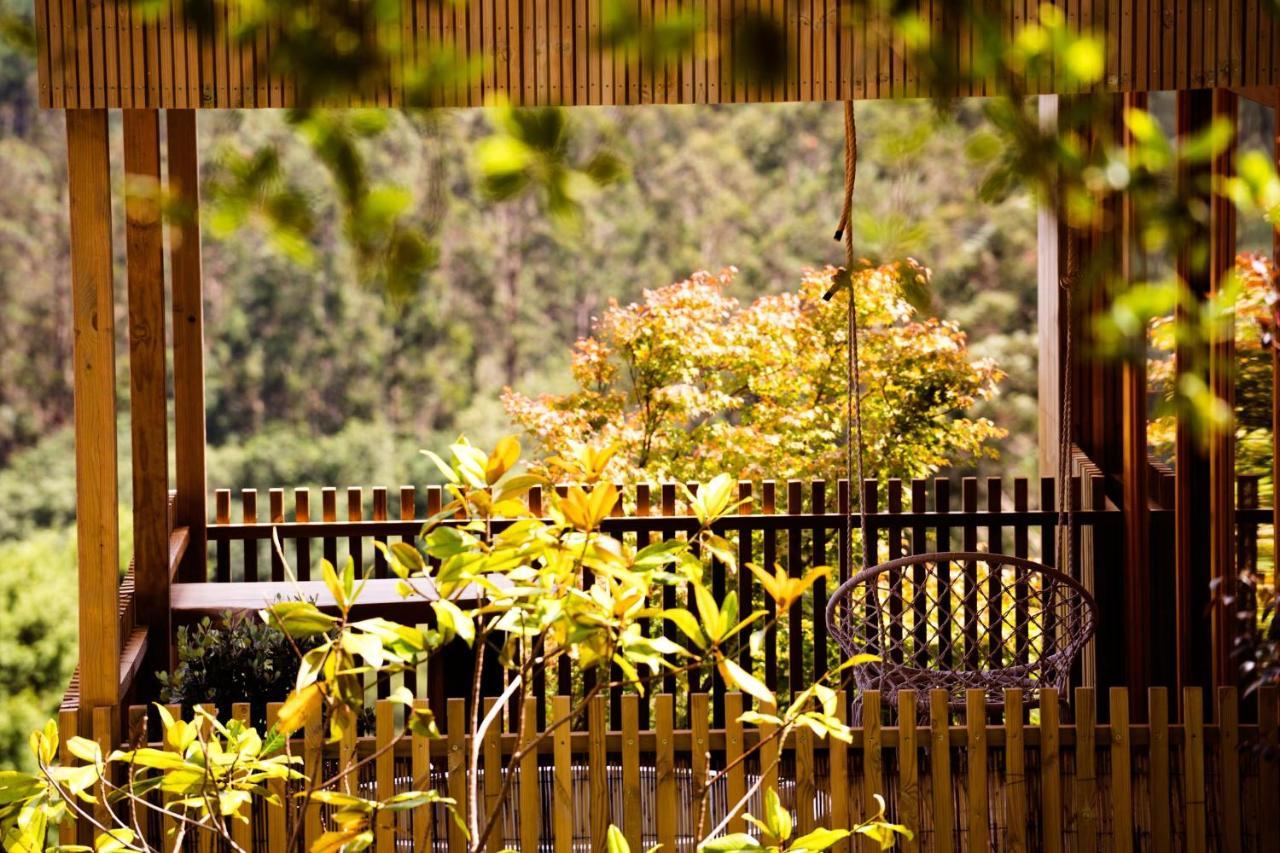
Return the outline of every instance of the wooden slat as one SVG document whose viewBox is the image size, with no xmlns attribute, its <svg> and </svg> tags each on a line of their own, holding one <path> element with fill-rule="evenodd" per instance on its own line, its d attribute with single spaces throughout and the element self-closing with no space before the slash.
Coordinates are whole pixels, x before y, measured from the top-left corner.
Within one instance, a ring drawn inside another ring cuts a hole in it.
<svg viewBox="0 0 1280 853">
<path fill-rule="evenodd" d="M 311 780 L 322 780 L 323 764 L 322 766 L 324 741 L 323 722 L 318 714 L 309 718 L 304 727 L 304 752 L 303 773 Z M 321 807 L 319 803 L 313 800 L 306 807 L 303 832 L 304 843 L 309 848 L 316 844 L 322 833 Z"/>
<path fill-rule="evenodd" d="M 677 805 L 674 745 L 674 695 L 665 692 L 655 697 L 655 716 L 657 751 L 655 763 L 656 781 L 656 815 L 658 843 L 665 849 L 675 850 L 677 827 Z"/>
<path fill-rule="evenodd" d="M 447 727 L 446 731 L 447 745 L 447 785 L 448 795 L 455 800 L 458 813 L 465 821 L 467 817 L 466 800 L 466 716 L 465 699 L 452 697 L 447 700 Z M 465 834 L 456 821 L 449 820 L 447 829 L 450 849 L 464 849 L 466 842 Z"/>
<path fill-rule="evenodd" d="M 776 736 L 777 726 L 771 723 L 761 723 L 758 727 L 759 737 L 761 746 L 759 751 L 760 759 L 760 773 L 763 779 L 763 789 L 773 788 L 778 789 L 779 765 L 781 751 L 778 737 Z M 776 715 L 776 706 L 771 702 L 761 702 L 759 710 L 763 715 Z"/>
<path fill-rule="evenodd" d="M 1096 761 L 1096 712 L 1095 695 L 1092 688 L 1080 687 L 1075 692 L 1076 743 L 1075 752 L 1075 801 L 1073 805 L 1074 824 L 1083 849 L 1096 849 L 1098 842 Z"/>
<path fill-rule="evenodd" d="M 75 426 L 77 545 L 79 585 L 79 636 L 86 640 L 80 644 L 80 698 L 83 709 L 118 704 L 120 637 L 117 616 L 118 544 L 114 312 L 110 174 L 106 112 L 101 110 L 71 110 L 66 115 L 72 282 L 74 422 Z"/>
<path fill-rule="evenodd" d="M 1242 831 L 1240 744 L 1238 695 L 1235 687 L 1219 687 L 1218 696 L 1219 741 L 1217 747 L 1219 757 L 1222 788 L 1220 803 L 1222 832 L 1221 837 L 1222 849 L 1227 853 L 1240 853 L 1243 847 Z"/>
<path fill-rule="evenodd" d="M 730 808 L 744 797 L 746 792 L 745 771 L 740 760 L 744 752 L 743 724 L 738 720 L 743 711 L 743 694 L 739 692 L 731 692 L 726 695 L 726 746 L 725 759 L 728 769 L 726 775 L 726 800 Z M 729 821 L 728 831 L 732 833 L 744 831 L 745 822 L 739 814 Z M 836 776 L 833 769 L 833 778 L 845 779 L 848 775 Z M 843 756 L 845 750 L 839 750 Z"/>
<path fill-rule="evenodd" d="M 985 705 L 985 693 L 980 689 L 966 690 L 967 764 L 968 773 L 967 788 L 968 822 L 968 839 L 971 849 L 979 850 L 988 848 L 989 830 L 987 774 L 987 747 Z"/>
<path fill-rule="evenodd" d="M 237 846 L 246 853 L 252 853 L 254 846 L 254 835 L 252 822 L 235 819 L 229 821 L 232 839 Z M 232 718 L 247 726 L 251 725 L 250 708 L 248 703 L 233 703 L 232 710 Z M 244 807 L 250 811 L 248 816 L 252 819 L 253 802 L 252 801 Z M 264 808 L 270 808 L 265 803 Z"/>
<path fill-rule="evenodd" d="M 376 792 L 379 798 L 387 798 L 396 792 L 395 759 L 392 745 L 395 737 L 394 704 L 388 699 L 379 699 L 376 705 L 376 749 L 378 753 L 375 763 Z M 379 811 L 375 829 L 376 853 L 393 853 L 395 847 L 396 811 Z"/>
<path fill-rule="evenodd" d="M 1168 701 L 1166 688 L 1153 688 L 1148 690 L 1148 718 L 1150 730 L 1149 759 L 1149 769 L 1152 812 L 1152 824 L 1151 833 L 1153 850 L 1171 850 L 1170 779 L 1170 748 L 1168 722 Z"/>
<path fill-rule="evenodd" d="M 1046 689 L 1040 693 L 1040 727 L 1041 809 L 1044 836 L 1042 840 L 1044 853 L 1060 853 L 1063 843 L 1061 769 L 1061 757 L 1059 737 L 1059 698 L 1056 690 Z"/>
<path fill-rule="evenodd" d="M 933 689 L 929 693 L 930 711 L 930 770 L 932 778 L 951 779 L 948 695 L 944 689 Z M 941 852 L 956 849 L 954 835 L 954 819 L 953 802 L 947 785 L 932 785 L 933 811 L 933 850 Z"/>
<path fill-rule="evenodd" d="M 1134 830 L 1131 747 L 1129 720 L 1130 708 L 1129 691 L 1122 687 L 1112 687 L 1110 693 L 1110 796 L 1113 813 L 1113 849 L 1118 853 L 1130 853 L 1134 848 Z"/>
<path fill-rule="evenodd" d="M 864 691 L 862 699 L 863 759 L 863 788 L 862 819 L 866 820 L 875 814 L 878 806 L 873 796 L 884 791 L 884 773 L 883 756 L 881 750 L 881 697 L 878 690 Z M 869 851 L 880 849 L 877 843 L 869 838 L 864 838 L 862 848 Z"/>
<path fill-rule="evenodd" d="M 1025 765 L 1024 711 L 1022 690 L 1007 688 L 1004 692 L 1005 770 L 1005 788 L 1004 793 L 1007 834 L 1006 842 L 1009 853 L 1021 853 L 1029 849 L 1028 804 L 1028 789 Z"/>
<path fill-rule="evenodd" d="M 479 821 L 482 827 L 495 811 L 502 808 L 501 794 L 504 762 L 501 744 L 501 717 L 495 717 L 493 722 L 485 731 L 482 743 L 482 752 L 484 773 L 483 788 L 483 806 L 484 812 Z M 496 853 L 504 848 L 500 823 L 487 840 L 487 849 L 492 853 Z M 484 702 L 484 712 L 486 716 L 492 712 L 493 707 L 498 701 L 496 697 L 487 697 Z"/>
<path fill-rule="evenodd" d="M 623 795 L 623 811 L 621 828 L 633 850 L 641 848 L 643 832 L 640 781 L 640 753 L 638 719 L 638 696 L 629 692 L 622 698 L 622 745 L 621 756 Z"/>
<path fill-rule="evenodd" d="M 278 804 L 274 805 L 269 804 L 264 807 L 266 815 L 266 849 L 271 850 L 280 850 L 285 848 L 287 835 L 285 807 L 286 791 L 284 780 L 268 780 L 267 790 L 276 797 Z M 277 720 L 283 703 L 271 702 L 266 707 L 268 725 L 273 726 Z"/>
<path fill-rule="evenodd" d="M 796 826 L 798 834 L 809 834 L 816 826 L 816 807 L 817 801 L 815 756 L 814 751 L 814 733 L 806 727 L 802 727 L 795 732 L 794 756 L 795 755 Z"/>
<path fill-rule="evenodd" d="M 710 737 L 708 729 L 709 713 L 709 697 L 704 693 L 698 693 L 690 696 L 691 730 L 691 769 L 695 801 L 701 801 L 706 804 L 707 783 L 710 777 Z M 691 815 L 695 820 L 704 819 L 708 816 L 710 810 L 704 807 L 702 814 Z"/>
<path fill-rule="evenodd" d="M 571 746 L 571 723 L 566 723 L 558 727 L 554 734 L 553 838 L 553 850 L 557 853 L 572 853 L 574 837 L 574 823 L 573 772 Z M 552 718 L 556 722 L 568 718 L 571 712 L 572 700 L 570 696 L 560 695 L 553 698 Z"/>
<path fill-rule="evenodd" d="M 901 690 L 898 694 L 898 718 L 899 732 L 898 755 L 899 810 L 898 819 L 904 826 L 921 826 L 918 742 L 916 729 L 917 719 L 917 698 L 914 690 Z M 920 848 L 919 836 L 901 841 L 903 850 L 912 853 Z M 833 815 L 840 814 L 833 804 Z"/>
<path fill-rule="evenodd" d="M 611 821 L 608 779 L 605 773 L 593 773 L 589 775 L 590 797 L 590 833 L 592 850 L 605 850 L 607 830 Z M 607 730 L 605 701 L 603 695 L 596 695 L 588 704 L 589 748 L 588 765 L 594 767 L 607 767 L 606 739 Z"/>
<path fill-rule="evenodd" d="M 429 790 L 433 787 L 430 774 L 430 741 L 426 736 L 414 733 L 411 737 L 411 763 L 414 789 L 422 791 Z M 424 805 L 414 809 L 412 813 L 413 833 L 412 837 L 415 850 L 432 849 L 433 824 L 432 806 Z M 429 707 L 426 698 L 416 698 L 413 703 L 415 709 L 423 710 Z"/>
<path fill-rule="evenodd" d="M 1184 800 L 1186 812 L 1186 848 L 1189 853 L 1203 853 L 1207 848 L 1207 837 L 1203 695 L 1199 688 L 1188 687 L 1183 690 L 1182 714 L 1185 730 L 1185 739 L 1183 747 L 1184 781 Z"/>
<path fill-rule="evenodd" d="M 1263 749 L 1269 750 L 1273 754 L 1280 754 L 1280 693 L 1274 685 L 1257 690 L 1258 704 L 1259 742 Z M 1273 761 L 1269 762 L 1263 761 L 1259 768 L 1259 791 L 1272 792 L 1270 804 L 1264 802 L 1262 813 L 1267 814 L 1269 809 L 1280 808 L 1280 771 L 1280 762 Z M 1270 853 L 1280 850 L 1280 821 L 1262 820 L 1261 825 L 1261 849 Z"/>
</svg>

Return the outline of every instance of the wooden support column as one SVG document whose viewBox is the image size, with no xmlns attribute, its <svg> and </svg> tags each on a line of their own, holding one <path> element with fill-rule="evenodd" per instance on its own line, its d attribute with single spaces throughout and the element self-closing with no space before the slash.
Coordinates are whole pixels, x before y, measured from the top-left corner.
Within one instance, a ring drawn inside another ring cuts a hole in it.
<svg viewBox="0 0 1280 853">
<path fill-rule="evenodd" d="M 1237 585 L 1236 556 L 1236 519 L 1235 432 L 1234 423 L 1224 429 L 1215 429 L 1209 436 L 1209 453 L 1211 498 L 1210 535 L 1212 577 L 1219 583 L 1223 595 L 1234 599 Z M 1234 271 L 1237 244 L 1236 211 L 1233 202 L 1217 189 L 1232 176 L 1236 147 L 1234 141 L 1212 163 L 1211 230 L 1209 281 L 1211 295 L 1218 295 L 1229 285 Z M 1235 376 L 1236 359 L 1234 315 L 1231 311 L 1221 326 L 1215 328 L 1209 342 L 1209 379 L 1214 394 L 1227 403 L 1233 413 L 1236 408 Z M 1216 687 L 1236 683 L 1237 667 L 1231 656 L 1236 630 L 1235 607 L 1222 602 L 1221 598 L 1212 611 L 1213 645 L 1213 682 Z M 1233 130 L 1239 127 L 1238 96 L 1228 88 L 1213 89 L 1213 115 L 1228 120 Z"/>
<path fill-rule="evenodd" d="M 1038 424 L 1039 472 L 1041 476 L 1057 476 L 1059 456 L 1062 367 L 1063 318 L 1061 313 L 1060 276 L 1064 260 L 1059 256 L 1063 243 L 1058 213 L 1051 205 L 1041 203 L 1037 215 L 1037 323 L 1039 357 L 1038 362 Z M 1059 102 L 1057 94 L 1038 97 L 1041 126 L 1049 129 L 1056 127 Z"/>
<path fill-rule="evenodd" d="M 1180 686 L 1205 686 L 1231 679 L 1227 626 L 1219 605 L 1209 612 L 1210 582 L 1216 577 L 1228 582 L 1234 577 L 1234 444 L 1232 430 L 1216 430 L 1207 435 L 1198 433 L 1187 417 L 1179 416 L 1176 435 L 1176 491 L 1177 651 Z M 1178 273 L 1193 299 L 1201 303 L 1222 287 L 1234 261 L 1235 219 L 1230 203 L 1212 194 L 1212 182 L 1230 168 L 1230 150 L 1210 164 L 1185 167 L 1178 177 L 1185 191 L 1203 197 L 1211 215 L 1180 248 L 1177 260 Z M 1178 378 L 1192 373 L 1226 400 L 1234 400 L 1230 367 L 1234 357 L 1233 330 L 1209 342 L 1188 341 L 1182 335 L 1174 356 Z M 1178 93 L 1177 122 L 1179 139 L 1186 138 L 1207 127 L 1215 116 L 1236 117 L 1236 97 L 1228 90 L 1197 90 Z"/>
<path fill-rule="evenodd" d="M 1151 576 L 1147 418 L 1148 392 L 1146 335 L 1134 341 L 1120 369 L 1122 431 L 1121 436 L 1121 500 L 1125 515 L 1123 576 L 1126 602 L 1125 651 L 1125 673 L 1132 717 L 1138 720 L 1144 719 L 1145 708 L 1142 701 L 1151 682 L 1150 663 L 1153 649 L 1152 618 L 1153 602 Z M 1122 198 L 1120 216 L 1119 254 L 1122 285 L 1127 286 L 1146 277 L 1147 271 L 1141 258 L 1132 199 L 1127 194 Z M 1144 92 L 1125 95 L 1125 108 L 1147 109 L 1147 97 Z M 1132 148 L 1134 141 L 1126 129 L 1122 129 L 1125 148 Z"/>
<path fill-rule="evenodd" d="M 79 605 L 79 638 L 80 712 L 87 732 L 94 707 L 116 706 L 119 698 L 120 643 L 118 613 L 119 550 L 116 438 L 115 355 L 110 172 L 106 110 L 66 110 L 72 282 L 77 534 Z"/>
<path fill-rule="evenodd" d="M 178 203 L 179 218 L 170 225 L 174 393 L 175 478 L 176 490 L 175 525 L 187 527 L 191 537 L 178 574 L 178 580 L 196 582 L 207 580 L 207 512 L 205 446 L 206 435 L 201 245 L 199 223 L 199 168 L 197 148 L 196 115 L 195 110 L 168 110 L 166 118 L 168 141 L 168 175 L 170 194 Z"/>
<path fill-rule="evenodd" d="M 167 415 L 163 235 L 160 212 L 160 158 L 159 115 L 157 110 L 124 110 L 123 117 L 130 379 L 133 482 L 134 573 L 138 622 L 149 630 L 146 674 L 169 667 L 168 645 L 169 631 L 168 419 Z"/>
</svg>

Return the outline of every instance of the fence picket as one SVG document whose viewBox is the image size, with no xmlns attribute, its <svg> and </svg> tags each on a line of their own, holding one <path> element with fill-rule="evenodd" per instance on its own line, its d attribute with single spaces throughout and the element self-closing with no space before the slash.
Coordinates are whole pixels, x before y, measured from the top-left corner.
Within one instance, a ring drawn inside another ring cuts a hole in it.
<svg viewBox="0 0 1280 853">
<path fill-rule="evenodd" d="M 1280 821 L 1264 819 L 1266 815 L 1280 813 L 1280 761 L 1262 761 L 1259 768 L 1259 791 L 1271 792 L 1271 803 L 1264 802 L 1261 811 L 1264 818 L 1261 822 L 1261 849 L 1270 853 L 1280 852 Z M 1280 752 L 1280 690 L 1273 686 L 1261 688 L 1257 693 L 1258 701 L 1259 738 L 1262 748 L 1274 755 Z"/>
<path fill-rule="evenodd" d="M 795 733 L 795 807 L 797 819 L 796 825 L 798 834 L 803 835 L 812 831 L 816 825 L 815 807 L 817 799 L 816 793 L 816 768 L 814 752 L 814 733 L 806 727 L 801 727 Z"/>
<path fill-rule="evenodd" d="M 1222 811 L 1222 840 L 1224 853 L 1240 853 L 1243 845 L 1241 831 L 1241 784 L 1238 694 L 1234 687 L 1224 686 L 1218 690 L 1218 716 L 1220 736 L 1218 748 L 1219 756 L 1219 774 L 1222 784 L 1221 805 Z"/>
<path fill-rule="evenodd" d="M 1129 702 L 1128 689 L 1114 686 L 1110 691 L 1110 726 L 1111 734 L 1110 757 L 1110 797 L 1112 804 L 1113 847 L 1116 853 L 1131 853 L 1134 847 L 1134 826 L 1131 769 L 1131 739 L 1129 719 Z"/>
<path fill-rule="evenodd" d="M 656 826 L 658 842 L 665 850 L 674 850 L 676 841 L 676 817 L 677 811 L 674 751 L 674 698 L 672 694 L 663 693 L 656 696 L 655 707 L 656 739 L 657 747 L 655 762 L 656 780 Z"/>
<path fill-rule="evenodd" d="M 566 722 L 557 727 L 554 732 L 553 849 L 557 853 L 572 853 L 574 837 L 573 765 L 571 745 L 572 727 Z M 552 724 L 568 719 L 571 712 L 572 698 L 565 694 L 554 697 L 552 707 Z"/>
<path fill-rule="evenodd" d="M 1006 689 L 1004 693 L 1005 767 L 1005 783 L 1006 843 L 1009 853 L 1024 853 L 1028 848 L 1028 821 L 1027 780 L 1025 766 L 1024 711 L 1022 690 L 1018 689 Z"/>
<path fill-rule="evenodd" d="M 287 794 L 285 780 L 276 779 L 267 781 L 267 792 L 275 797 L 276 803 L 268 803 L 263 806 L 266 816 L 266 848 L 272 851 L 285 849 L 287 834 L 286 816 Z M 269 727 L 274 726 L 278 718 L 283 703 L 273 702 L 267 704 L 266 711 L 267 715 L 266 719 Z"/>
<path fill-rule="evenodd" d="M 1206 798 L 1204 756 L 1203 695 L 1199 688 L 1184 687 L 1183 695 L 1184 744 L 1183 748 L 1186 821 L 1186 848 L 1189 853 L 1203 853 L 1206 849 Z"/>
<path fill-rule="evenodd" d="M 1152 842 L 1154 850 L 1169 850 L 1171 843 L 1170 786 L 1170 747 L 1168 727 L 1168 694 L 1165 688 L 1152 687 L 1148 692 L 1148 716 L 1150 729 L 1149 766 L 1152 813 Z"/>
<path fill-rule="evenodd" d="M 378 798 L 390 796 L 396 789 L 394 743 L 395 735 L 394 704 L 386 698 L 377 701 L 375 710 L 376 740 L 375 778 Z M 395 845 L 397 812 L 383 810 L 378 813 L 375 831 L 377 853 L 394 853 Z"/>
<path fill-rule="evenodd" d="M 299 535 L 295 543 L 295 576 L 300 580 L 309 580 L 311 576 L 310 538 Z M 304 487 L 295 489 L 294 496 L 295 509 L 294 514 L 296 522 L 305 523 L 310 521 L 310 490 Z"/>
<path fill-rule="evenodd" d="M 710 770 L 710 757 L 709 753 L 710 743 L 708 724 L 709 697 L 704 692 L 690 697 L 692 721 L 691 766 L 695 796 L 695 800 L 703 803 L 703 814 L 708 810 L 705 797 Z M 701 816 L 696 814 L 692 816 L 695 821 Z"/>
<path fill-rule="evenodd" d="M 726 787 L 727 808 L 731 808 L 742 799 L 746 792 L 745 774 L 742 762 L 744 751 L 743 726 L 739 719 L 743 711 L 743 694 L 734 690 L 726 695 L 726 733 L 725 737 Z M 731 834 L 744 831 L 745 821 L 737 814 L 729 821 L 728 830 Z"/>
<path fill-rule="evenodd" d="M 466 787 L 466 717 L 465 700 L 457 697 L 447 699 L 447 725 L 446 734 L 448 755 L 446 771 L 448 796 L 455 800 L 457 812 L 464 822 L 468 821 Z M 466 839 L 462 829 L 455 820 L 446 821 L 450 849 L 465 849 Z"/>
<path fill-rule="evenodd" d="M 607 773 L 602 772 L 589 774 L 590 801 L 591 850 L 605 850 L 607 831 L 611 818 Z M 605 700 L 602 695 L 597 695 L 590 700 L 588 707 L 589 741 L 589 767 L 607 768 L 606 715 Z"/>
<path fill-rule="evenodd" d="M 313 714 L 307 721 L 304 728 L 304 773 L 313 785 L 321 779 L 323 770 L 323 722 L 319 714 Z M 318 801 L 312 800 L 306 806 L 303 829 L 304 843 L 309 850 L 316 843 L 322 833 L 321 807 Z"/>
<path fill-rule="evenodd" d="M 1097 849 L 1098 822 L 1095 802 L 1097 793 L 1096 772 L 1096 712 L 1095 695 L 1092 688 L 1080 687 L 1075 690 L 1076 744 L 1075 749 L 1074 823 L 1082 849 Z"/>
<path fill-rule="evenodd" d="M 883 774 L 883 759 L 881 749 L 881 696 L 879 690 L 868 690 L 863 695 L 863 702 L 861 723 L 863 731 L 863 792 L 862 819 L 865 820 L 875 814 L 878 806 L 873 796 L 884 791 Z M 863 848 L 869 851 L 879 849 L 878 844 L 868 837 L 864 840 Z"/>
<path fill-rule="evenodd" d="M 538 850 L 541 825 L 541 799 L 538 775 L 539 762 L 537 750 L 528 748 L 538 739 L 537 720 L 537 698 L 528 695 L 524 701 L 522 712 L 522 731 L 521 748 L 528 750 L 519 761 L 519 833 L 522 850 Z"/>
<path fill-rule="evenodd" d="M 966 693 L 967 748 L 966 752 L 967 776 L 968 835 L 970 848 L 974 850 L 988 849 L 989 827 L 988 820 L 987 743 L 985 709 L 985 692 L 980 689 L 968 689 Z"/>
<path fill-rule="evenodd" d="M 433 788 L 431 776 L 430 740 L 425 735 L 414 733 L 411 740 L 411 769 L 415 790 L 429 790 Z M 432 805 L 422 805 L 413 810 L 412 818 L 413 832 L 412 837 L 414 850 L 432 850 L 434 838 Z M 429 709 L 429 704 L 425 698 L 418 698 L 413 701 L 414 708 L 420 710 Z M 283 849 L 273 846 L 272 850 Z"/>
<path fill-rule="evenodd" d="M 929 694 L 930 710 L 930 774 L 933 779 L 947 779 L 951 777 L 950 758 L 948 692 L 943 689 L 932 689 Z M 933 784 L 932 788 L 933 808 L 933 850 L 942 852 L 955 849 L 953 806 L 949 786 Z"/>
<path fill-rule="evenodd" d="M 249 821 L 242 821 L 238 819 L 230 819 L 229 824 L 233 843 L 245 853 L 252 853 L 254 848 L 253 817 L 253 801 L 251 800 L 243 806 L 248 810 Z M 241 702 L 232 704 L 232 719 L 237 721 L 246 726 L 251 725 L 250 714 L 250 707 L 248 703 Z"/>
<path fill-rule="evenodd" d="M 622 709 L 622 759 L 623 818 L 622 829 L 632 850 L 642 849 L 642 809 L 640 783 L 640 762 L 638 716 L 638 697 L 633 692 L 623 696 Z"/>
<path fill-rule="evenodd" d="M 1059 698 L 1057 689 L 1044 689 L 1040 693 L 1041 795 L 1042 825 L 1044 834 L 1043 849 L 1046 853 L 1060 853 L 1062 849 L 1062 809 L 1059 716 Z"/>
<path fill-rule="evenodd" d="M 482 759 L 484 771 L 483 787 L 484 797 L 484 813 L 482 818 L 485 822 L 501 805 L 500 798 L 503 781 L 503 760 L 501 744 L 501 716 L 496 716 L 490 726 L 485 730 L 482 742 Z M 497 853 L 505 847 L 500 826 L 490 836 L 487 841 L 487 850 L 491 853 Z M 485 718 L 489 715 L 498 701 L 497 697 L 486 697 L 483 704 Z"/>
<path fill-rule="evenodd" d="M 919 769 L 917 733 L 917 701 L 915 690 L 903 690 L 898 693 L 898 716 L 899 740 L 897 757 L 898 765 L 900 823 L 909 827 L 919 827 L 921 814 L 919 796 Z M 919 849 L 918 837 L 902 841 L 903 850 L 910 852 Z"/>
</svg>

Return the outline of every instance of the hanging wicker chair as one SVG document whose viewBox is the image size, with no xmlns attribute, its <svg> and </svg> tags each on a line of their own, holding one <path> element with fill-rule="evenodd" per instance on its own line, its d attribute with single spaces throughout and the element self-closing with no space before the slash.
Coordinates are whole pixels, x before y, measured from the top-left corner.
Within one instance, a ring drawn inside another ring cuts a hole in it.
<svg viewBox="0 0 1280 853">
<path fill-rule="evenodd" d="M 1021 688 L 1029 706 L 1038 705 L 1042 688 L 1055 688 L 1064 700 L 1070 672 L 1079 654 L 1095 631 L 1097 611 L 1094 599 L 1079 582 L 1057 570 L 1026 559 L 983 552 L 945 552 L 913 555 L 865 569 L 840 586 L 828 603 L 826 617 L 830 633 L 847 654 L 872 653 L 881 660 L 851 667 L 858 694 L 854 713 L 860 722 L 860 692 L 877 689 L 891 709 L 897 708 L 897 692 L 908 688 L 920 694 L 919 709 L 927 708 L 928 690 L 947 689 L 951 708 L 964 707 L 966 689 L 983 689 L 989 709 L 1003 707 L 1003 689 Z"/>
</svg>

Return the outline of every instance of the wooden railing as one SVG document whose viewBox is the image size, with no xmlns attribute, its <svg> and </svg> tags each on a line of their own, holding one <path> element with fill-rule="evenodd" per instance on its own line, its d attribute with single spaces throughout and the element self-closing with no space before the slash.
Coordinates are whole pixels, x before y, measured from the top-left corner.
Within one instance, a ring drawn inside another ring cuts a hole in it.
<svg viewBox="0 0 1280 853">
<path fill-rule="evenodd" d="M 622 828 L 635 851 L 660 842 L 665 850 L 694 850 L 700 793 L 706 792 L 703 832 L 715 825 L 761 776 L 778 790 L 802 833 L 818 826 L 848 826 L 871 813 L 874 793 L 886 797 L 890 818 L 911 828 L 916 840 L 900 845 L 903 850 L 1275 850 L 1280 843 L 1280 740 L 1276 737 L 1280 698 L 1272 687 L 1243 704 L 1232 687 L 1216 692 L 1211 715 L 1199 688 L 1184 691 L 1182 722 L 1170 722 L 1170 695 L 1160 687 L 1149 692 L 1141 722 L 1130 722 L 1130 697 L 1123 687 L 1109 691 L 1101 723 L 1095 691 L 1080 687 L 1063 711 L 1050 693 L 1041 711 L 1027 710 L 1018 691 L 1008 691 L 1003 719 L 990 717 L 977 690 L 968 695 L 968 713 L 951 714 L 943 691 L 924 696 L 901 692 L 896 724 L 883 724 L 879 693 L 865 693 L 865 725 L 853 728 L 851 744 L 819 740 L 801 729 L 781 750 L 769 730 L 737 722 L 743 696 L 730 692 L 725 724 L 714 723 L 711 695 L 693 694 L 689 723 L 676 722 L 674 696 L 659 696 L 652 725 L 641 725 L 637 696 L 625 695 L 620 725 L 610 724 L 601 695 L 575 726 L 560 726 L 540 747 L 508 770 L 509 758 L 519 745 L 515 720 L 485 733 L 478 789 L 485 807 L 494 802 L 500 772 L 516 776 L 493 849 L 602 850 L 604 833 L 610 822 Z M 359 777 L 359 794 L 379 798 L 413 788 L 433 787 L 465 804 L 469 747 L 463 699 L 453 699 L 440 723 L 442 740 L 406 735 L 395 705 L 378 701 L 372 726 L 328 748 L 318 720 L 289 745 L 312 775 L 321 767 L 330 776 L 349 757 L 372 757 Z M 376 825 L 376 849 L 461 850 L 462 834 L 441 807 L 422 807 L 410 812 L 383 816 Z M 260 804 L 250 824 L 236 826 L 237 842 L 245 850 L 286 850 L 293 813 Z M 127 711 L 131 743 L 160 740 L 155 709 L 137 705 Z M 309 847 L 325 825 L 320 808 L 301 817 L 300 844 Z M 108 729 L 95 733 L 105 742 L 112 740 L 109 713 L 93 717 Z M 570 697 L 554 697 L 557 717 L 568 712 Z M 237 704 L 232 714 L 247 720 L 250 708 Z M 730 832 L 747 828 L 740 818 L 729 823 Z M 758 795 L 747 810 L 760 814 Z M 836 849 L 865 849 L 849 841 Z M 524 717 L 532 724 L 532 699 Z"/>
<path fill-rule="evenodd" d="M 358 568 L 385 579 L 388 570 L 373 541 L 412 540 L 447 498 L 435 486 L 420 490 L 406 486 L 394 495 L 384 488 L 320 489 L 319 512 L 314 512 L 311 489 L 294 490 L 288 511 L 283 489 L 269 489 L 264 513 L 256 490 L 241 491 L 234 519 L 230 491 L 216 491 L 215 518 L 208 530 L 210 550 L 209 584 L 174 586 L 175 618 L 179 621 L 227 607 L 244 608 L 299 589 L 284 579 L 291 575 L 301 581 L 306 594 L 323 592 L 316 579 L 321 557 L 337 564 L 350 556 Z M 782 701 L 840 660 L 838 647 L 828 636 L 823 615 L 829 594 L 856 569 L 861 547 L 858 516 L 851 516 L 848 482 L 740 482 L 741 511 L 717 524 L 724 533 L 738 541 L 738 562 L 786 566 L 793 575 L 817 565 L 833 566 L 831 582 L 820 581 L 766 637 L 756 668 Z M 941 479 L 865 483 L 863 497 L 871 530 L 870 562 L 933 550 L 990 550 L 1055 563 L 1054 538 L 1059 520 L 1052 477 L 1038 481 L 964 478 L 957 483 Z M 687 534 L 697 528 L 676 484 L 627 486 L 604 529 L 638 545 Z M 1077 502 L 1101 508 L 1077 512 L 1078 534 L 1120 523 L 1120 512 L 1101 498 L 1101 478 L 1087 477 L 1072 488 Z M 731 587 L 737 591 L 742 612 L 770 605 L 750 571 L 732 573 L 715 563 L 709 581 L 718 599 Z M 715 725 L 724 725 L 726 691 L 718 676 L 667 675 L 660 689 L 684 696 L 704 690 L 710 694 Z M 436 702 L 465 692 L 439 669 L 407 683 Z M 404 621 L 427 621 L 423 603 L 408 613 L 388 581 L 384 600 L 375 588 L 373 607 L 398 608 L 394 615 Z M 548 685 L 538 684 L 538 693 L 571 694 L 581 690 L 565 660 Z M 608 701 L 611 723 L 620 726 L 621 706 L 617 690 Z M 684 590 L 667 587 L 661 605 L 669 607 L 684 599 Z M 546 496 L 535 490 L 527 500 L 536 515 L 543 511 Z M 642 703 L 640 723 L 647 726 L 654 711 L 651 700 Z M 652 630 L 662 630 L 678 642 L 683 639 L 670 624 Z M 681 702 L 676 714 L 687 723 L 688 702 Z M 742 665 L 754 665 L 744 647 Z M 1079 547 L 1072 573 L 1079 575 Z"/>
</svg>

